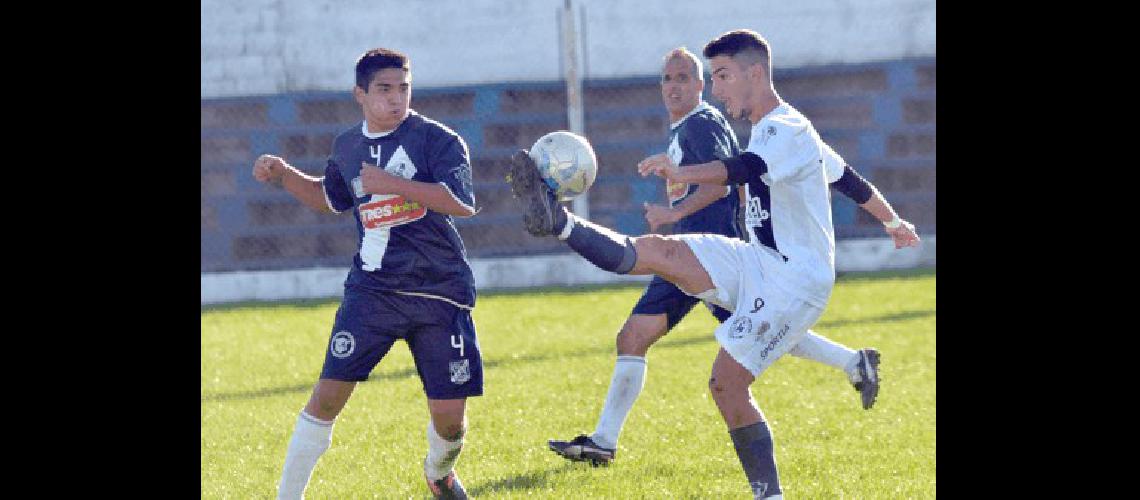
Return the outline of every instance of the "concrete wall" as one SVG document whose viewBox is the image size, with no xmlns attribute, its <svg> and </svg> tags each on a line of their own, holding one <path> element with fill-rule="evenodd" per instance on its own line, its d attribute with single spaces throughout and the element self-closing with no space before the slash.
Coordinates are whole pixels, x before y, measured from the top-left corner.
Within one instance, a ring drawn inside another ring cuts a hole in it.
<svg viewBox="0 0 1140 500">
<path fill-rule="evenodd" d="M 557 80 L 560 76 L 559 28 L 556 15 L 564 0 L 242 0 L 203 0 L 201 4 L 201 94 L 203 98 L 270 94 L 314 90 L 348 90 L 352 85 L 354 60 L 367 48 L 383 46 L 403 51 L 411 57 L 417 87 L 493 82 Z M 709 39 L 725 31 L 744 27 L 758 30 L 772 42 L 776 75 L 783 68 L 839 63 L 859 63 L 935 55 L 935 2 L 931 0 L 708 0 L 700 2 L 678 2 L 670 0 L 574 0 L 585 10 L 584 57 L 587 78 L 603 78 L 655 74 L 661 57 L 670 48 L 684 44 L 697 53 Z"/>
</svg>

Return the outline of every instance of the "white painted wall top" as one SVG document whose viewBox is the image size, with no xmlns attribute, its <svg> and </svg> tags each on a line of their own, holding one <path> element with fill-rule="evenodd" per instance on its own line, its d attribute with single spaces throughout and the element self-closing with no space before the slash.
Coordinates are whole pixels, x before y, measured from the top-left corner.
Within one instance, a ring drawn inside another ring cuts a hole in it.
<svg viewBox="0 0 1140 500">
<path fill-rule="evenodd" d="M 419 88 L 507 81 L 546 81 L 560 79 L 558 12 L 564 0 L 202 0 L 201 5 L 201 93 L 203 98 L 317 90 L 347 90 L 353 85 L 353 66 L 358 55 L 373 47 L 398 49 L 411 57 L 414 82 Z M 740 28 L 756 29 L 772 43 L 775 69 L 837 63 L 855 63 L 935 55 L 936 13 L 934 0 L 712 0 L 681 2 L 670 0 L 574 0 L 575 10 L 585 7 L 585 77 L 603 78 L 656 74 L 663 54 L 681 44 L 698 54 L 706 42 L 725 31 Z"/>
</svg>

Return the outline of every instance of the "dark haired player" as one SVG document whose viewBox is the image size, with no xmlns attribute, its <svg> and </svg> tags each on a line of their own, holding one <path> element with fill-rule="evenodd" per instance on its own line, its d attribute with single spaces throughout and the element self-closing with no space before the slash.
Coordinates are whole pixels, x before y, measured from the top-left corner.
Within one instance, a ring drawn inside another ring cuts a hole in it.
<svg viewBox="0 0 1140 500">
<path fill-rule="evenodd" d="M 475 286 L 463 243 L 451 217 L 470 217 L 476 213 L 468 149 L 462 138 L 447 127 L 410 110 L 411 78 L 408 57 L 392 50 L 374 49 L 358 58 L 353 95 L 363 111 L 364 121 L 336 136 L 323 178 L 308 176 L 274 155 L 261 155 L 252 167 L 255 179 L 282 187 L 315 211 L 339 213 L 351 210 L 357 224 L 359 248 L 346 280 L 343 300 L 336 314 L 320 377 L 305 408 L 300 413 L 287 451 L 277 498 L 301 499 L 316 463 L 330 444 L 333 423 L 359 381 L 364 381 L 397 339 L 403 339 L 411 351 L 426 397 L 431 419 L 426 426 L 428 449 L 423 465 L 428 487 L 436 498 L 467 498 L 454 469 L 465 439 L 465 398 L 483 394 L 483 368 L 471 312 L 475 304 Z"/>
<path fill-rule="evenodd" d="M 555 235 L 582 256 L 602 269 L 621 274 L 655 274 L 673 283 L 687 294 L 734 312 L 714 333 L 721 347 L 714 361 L 708 387 L 727 427 L 754 498 L 782 498 L 772 436 L 749 387 L 766 368 L 798 344 L 826 307 L 834 284 L 834 232 L 831 221 L 828 163 L 836 161 L 808 119 L 778 96 L 771 81 L 771 55 L 767 41 L 753 30 L 738 30 L 724 34 L 708 43 L 703 51 L 710 64 L 714 96 L 725 103 L 729 116 L 747 119 L 753 124 L 748 147 L 739 155 L 680 168 L 666 153 L 648 157 L 637 166 L 642 175 L 655 174 L 673 183 L 743 185 L 746 210 L 743 215 L 747 241 L 711 234 L 626 236 L 566 212 L 542 181 L 524 150 L 513 155 L 510 179 L 512 191 L 521 200 L 524 226 L 534 236 Z M 864 196 L 874 196 L 875 190 L 847 167 L 837 188 Z M 893 230 L 907 232 L 906 241 L 918 242 L 911 225 L 891 216 Z"/>
</svg>

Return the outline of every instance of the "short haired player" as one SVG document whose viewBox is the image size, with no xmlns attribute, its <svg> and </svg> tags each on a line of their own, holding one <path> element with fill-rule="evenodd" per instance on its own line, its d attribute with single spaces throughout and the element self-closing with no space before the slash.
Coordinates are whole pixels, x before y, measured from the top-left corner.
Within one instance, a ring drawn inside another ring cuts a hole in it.
<svg viewBox="0 0 1140 500">
<path fill-rule="evenodd" d="M 743 185 L 747 211 L 744 217 L 748 242 L 716 234 L 699 234 L 626 236 L 568 213 L 540 179 L 531 159 L 522 150 L 512 157 L 511 188 L 522 204 L 524 226 L 533 236 L 555 235 L 596 266 L 620 274 L 653 274 L 670 281 L 687 294 L 734 312 L 714 333 L 721 347 L 714 361 L 708 386 L 723 418 L 755 498 L 782 498 L 771 433 L 750 392 L 750 384 L 773 362 L 796 346 L 823 312 L 834 284 L 834 239 L 826 163 L 830 154 L 809 120 L 779 97 L 772 85 L 769 44 L 752 30 L 735 30 L 710 41 L 703 50 L 711 69 L 714 96 L 723 102 L 730 116 L 747 119 L 753 124 L 749 146 L 739 155 L 680 168 L 665 154 L 652 155 L 637 166 L 642 175 L 655 174 L 675 183 Z M 856 176 L 847 182 L 862 183 L 864 191 L 872 189 Z"/>
</svg>

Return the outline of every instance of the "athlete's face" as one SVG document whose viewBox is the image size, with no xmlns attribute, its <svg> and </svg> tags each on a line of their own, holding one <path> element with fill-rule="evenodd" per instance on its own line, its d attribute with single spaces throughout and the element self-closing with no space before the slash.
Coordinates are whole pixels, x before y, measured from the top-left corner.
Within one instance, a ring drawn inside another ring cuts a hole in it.
<svg viewBox="0 0 1140 500">
<path fill-rule="evenodd" d="M 366 92 L 358 87 L 354 87 L 354 95 L 357 101 L 362 107 L 366 119 L 371 129 L 375 127 L 379 129 L 372 132 L 393 130 L 406 118 L 410 106 L 411 92 L 410 76 L 408 72 L 398 68 L 384 68 L 375 73 Z"/>
<path fill-rule="evenodd" d="M 666 63 L 663 69 L 661 79 L 661 87 L 662 95 L 665 105 L 674 121 L 692 110 L 699 102 L 704 83 L 694 72 L 694 64 L 685 57 L 672 57 Z"/>
<path fill-rule="evenodd" d="M 751 113 L 751 101 L 753 96 L 752 81 L 752 72 L 748 71 L 732 58 L 725 55 L 720 55 L 710 59 L 711 76 L 713 84 L 712 95 L 717 99 L 724 102 L 727 113 L 735 119 L 748 118 Z"/>
</svg>

